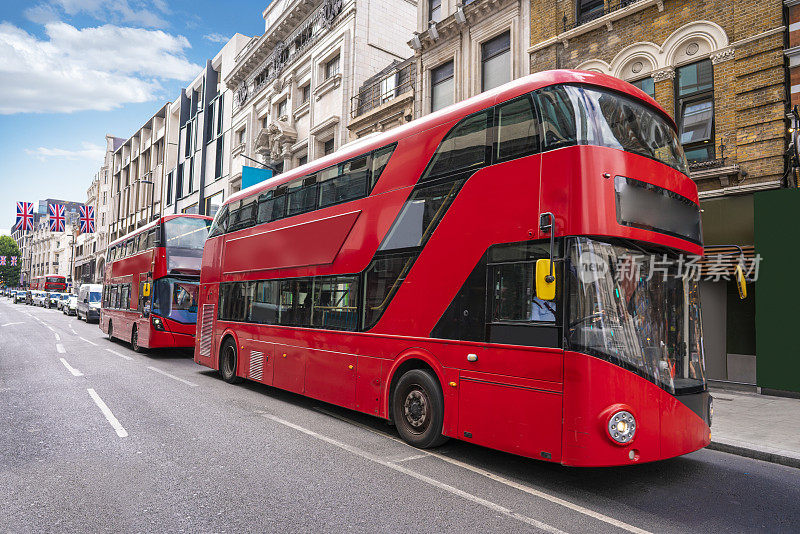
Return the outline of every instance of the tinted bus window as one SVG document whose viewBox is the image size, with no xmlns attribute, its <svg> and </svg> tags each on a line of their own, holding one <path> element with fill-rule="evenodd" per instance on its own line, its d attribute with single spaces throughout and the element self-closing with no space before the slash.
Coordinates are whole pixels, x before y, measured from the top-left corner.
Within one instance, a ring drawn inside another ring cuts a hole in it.
<svg viewBox="0 0 800 534">
<path fill-rule="evenodd" d="M 465 118 L 447 134 L 436 151 L 428 168 L 421 180 L 429 180 L 450 174 L 456 171 L 480 167 L 488 162 L 487 149 L 490 144 L 488 139 L 489 127 L 493 111 L 489 109 L 475 114 Z"/>
<path fill-rule="evenodd" d="M 375 259 L 366 270 L 365 279 L 365 286 L 364 331 L 375 325 L 389 303 L 392 297 L 404 279 L 414 261 L 416 254 L 399 254 Z"/>
<path fill-rule="evenodd" d="M 528 95 L 519 99 L 499 105 L 497 109 L 497 130 L 498 140 L 494 156 L 496 161 L 503 161 L 534 153 L 539 151 L 539 127 L 532 101 Z"/>
</svg>

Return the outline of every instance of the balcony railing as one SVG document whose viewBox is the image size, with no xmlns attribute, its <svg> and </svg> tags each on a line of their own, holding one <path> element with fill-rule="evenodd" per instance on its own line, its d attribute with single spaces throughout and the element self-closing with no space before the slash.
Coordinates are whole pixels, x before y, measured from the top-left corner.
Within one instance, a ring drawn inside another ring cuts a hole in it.
<svg viewBox="0 0 800 534">
<path fill-rule="evenodd" d="M 412 68 L 413 64 L 409 64 L 399 69 L 391 72 L 360 91 L 359 93 L 351 98 L 351 117 L 354 118 L 367 112 L 409 91 L 413 91 L 415 78 L 415 72 Z"/>
<path fill-rule="evenodd" d="M 606 15 L 624 8 L 642 0 L 605 0 L 604 5 L 595 9 L 592 9 L 582 13 L 576 13 L 576 21 L 570 22 L 566 15 L 563 16 L 563 31 L 565 32 L 598 19 Z"/>
</svg>

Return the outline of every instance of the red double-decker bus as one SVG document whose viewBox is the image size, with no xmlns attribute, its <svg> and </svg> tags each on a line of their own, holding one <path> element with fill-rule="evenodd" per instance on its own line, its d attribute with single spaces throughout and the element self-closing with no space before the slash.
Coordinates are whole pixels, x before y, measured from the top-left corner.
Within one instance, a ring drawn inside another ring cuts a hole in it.
<svg viewBox="0 0 800 534">
<path fill-rule="evenodd" d="M 176 347 L 190 347 L 194 345 L 198 285 L 203 247 L 212 218 L 196 215 L 171 215 L 165 216 L 114 242 L 109 246 L 103 284 L 102 304 L 99 323 L 101 330 L 110 337 L 129 341 L 136 352 L 149 348 Z"/>
<path fill-rule="evenodd" d="M 48 274 L 43 276 L 34 277 L 31 282 L 30 289 L 51 292 L 65 292 L 67 287 L 65 276 L 52 274 Z"/>
<path fill-rule="evenodd" d="M 216 216 L 203 254 L 195 362 L 219 370 L 226 381 L 253 380 L 394 421 L 401 438 L 418 447 L 432 447 L 451 437 L 529 457 L 576 466 L 618 465 L 657 460 L 691 452 L 709 444 L 711 402 L 706 385 L 697 282 L 680 274 L 681 254 L 702 254 L 698 198 L 672 119 L 655 101 L 633 86 L 605 75 L 575 71 L 549 71 L 528 76 L 339 151 L 232 196 Z M 649 275 L 655 266 L 664 278 Z"/>
</svg>

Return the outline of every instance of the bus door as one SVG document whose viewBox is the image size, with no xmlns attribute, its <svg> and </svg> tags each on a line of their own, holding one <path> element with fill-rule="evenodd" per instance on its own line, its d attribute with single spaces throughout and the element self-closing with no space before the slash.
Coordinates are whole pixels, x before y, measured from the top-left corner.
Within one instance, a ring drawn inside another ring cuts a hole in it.
<svg viewBox="0 0 800 534">
<path fill-rule="evenodd" d="M 486 345 L 462 347 L 459 396 L 458 437 L 468 441 L 518 454 L 559 461 L 561 453 L 563 361 L 562 336 L 562 306 L 558 292 L 555 300 L 543 300 L 537 295 L 535 282 L 536 260 L 549 258 L 549 242 L 535 241 L 491 247 L 486 256 Z M 556 269 L 556 281 L 561 280 Z"/>
</svg>

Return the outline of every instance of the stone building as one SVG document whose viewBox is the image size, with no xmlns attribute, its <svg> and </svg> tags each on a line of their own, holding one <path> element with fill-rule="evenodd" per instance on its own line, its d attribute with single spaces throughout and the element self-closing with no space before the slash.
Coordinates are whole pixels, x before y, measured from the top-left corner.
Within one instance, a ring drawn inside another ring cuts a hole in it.
<svg viewBox="0 0 800 534">
<path fill-rule="evenodd" d="M 164 176 L 164 158 L 167 147 L 166 140 L 166 116 L 168 104 L 164 104 L 158 111 L 143 124 L 139 130 L 117 148 L 113 156 L 111 193 L 112 199 L 111 214 L 109 220 L 109 243 L 146 224 L 161 214 L 161 193 Z"/>
<path fill-rule="evenodd" d="M 785 77 L 783 4 L 778 0 L 703 0 L 531 0 L 530 71 L 534 72 L 556 68 L 574 68 L 607 73 L 629 81 L 655 98 L 676 120 L 692 174 L 700 193 L 704 240 L 707 255 L 713 255 L 731 245 L 740 246 L 747 257 L 754 254 L 754 192 L 783 187 L 787 141 L 787 90 Z M 724 281 L 703 283 L 704 328 L 708 378 L 735 382 L 756 383 L 755 319 L 755 297 L 739 301 L 733 283 Z"/>
<path fill-rule="evenodd" d="M 416 70 L 416 63 L 413 57 L 402 61 L 394 60 L 386 67 L 366 80 L 351 99 L 348 128 L 351 141 L 372 133 L 385 131 L 410 121 L 414 118 L 414 105 Z"/>
<path fill-rule="evenodd" d="M 34 230 L 25 232 L 17 229 L 11 234 L 20 248 L 21 264 L 21 282 L 25 285 L 29 284 L 32 278 L 49 274 L 63 275 L 71 282 L 71 270 L 74 259 L 72 247 L 73 226 L 77 220 L 80 203 L 55 199 L 45 199 L 37 202 L 34 214 Z M 49 225 L 48 204 L 63 204 L 65 209 L 66 220 L 64 232 L 51 232 Z"/>
<path fill-rule="evenodd" d="M 207 60 L 205 67 L 168 107 L 167 116 L 168 151 L 166 157 L 166 187 L 162 190 L 164 214 L 187 213 L 213 216 L 222 203 L 230 178 L 231 114 L 233 92 L 224 85 L 223 80 L 235 65 L 235 57 L 249 41 L 249 37 L 236 33 L 212 59 Z"/>
<path fill-rule="evenodd" d="M 416 71 L 415 117 L 421 116 L 505 83 L 529 73 L 528 57 L 525 53 L 531 24 L 530 9 L 532 4 L 527 0 L 422 0 L 418 5 L 416 31 L 408 44 L 415 51 Z"/>
<path fill-rule="evenodd" d="M 235 91 L 232 125 L 233 135 L 232 150 L 231 192 L 241 189 L 242 166 L 258 166 L 259 162 L 269 163 L 279 173 L 334 151 L 347 141 L 352 98 L 366 80 L 394 60 L 401 61 L 408 57 L 407 39 L 413 30 L 417 3 L 412 0 L 273 0 L 262 13 L 265 23 L 265 34 L 253 38 L 236 58 L 236 66 L 225 79 L 226 86 Z"/>
</svg>

